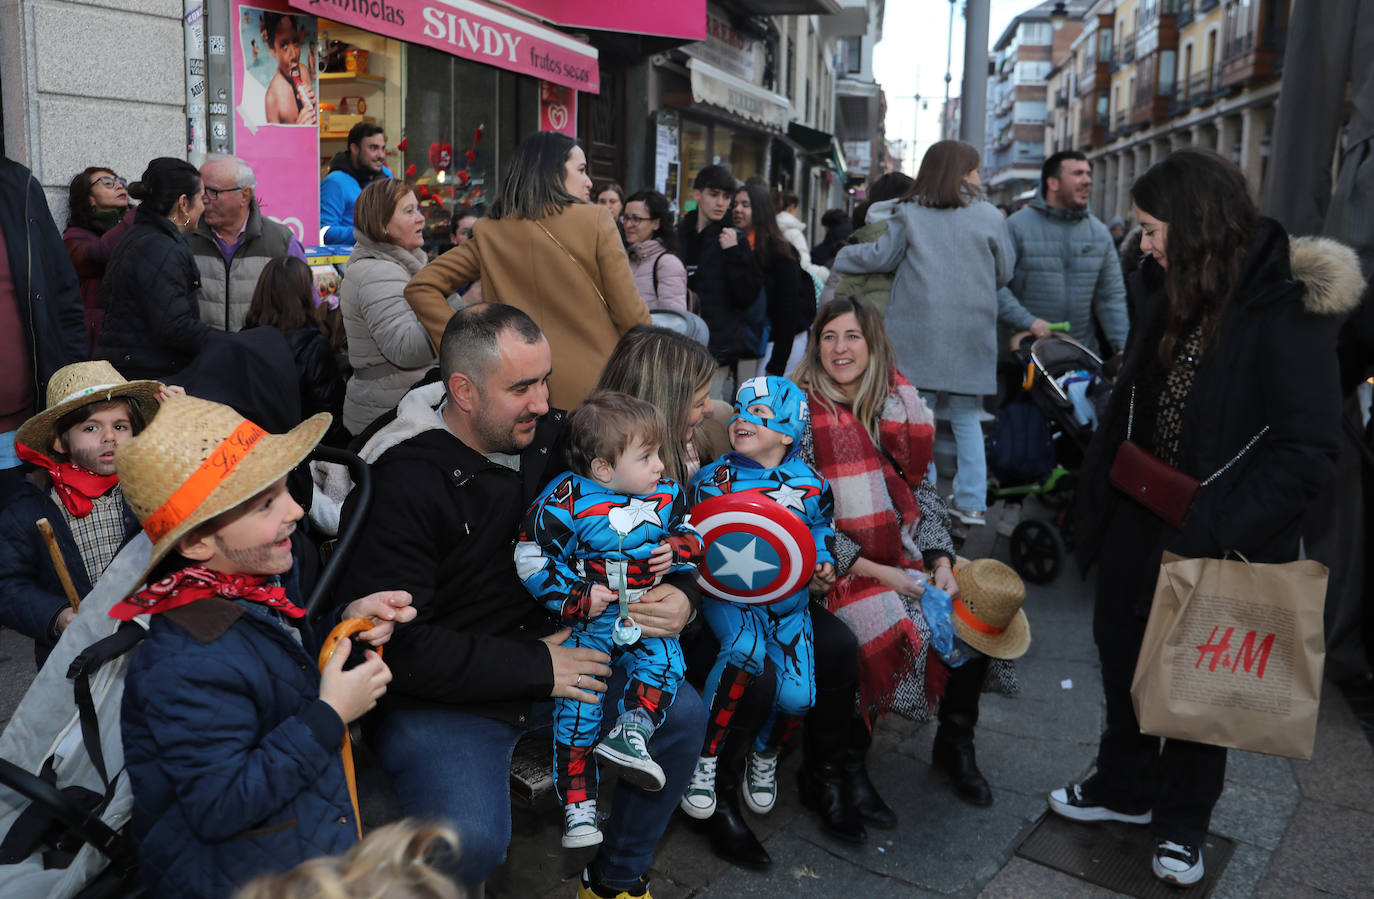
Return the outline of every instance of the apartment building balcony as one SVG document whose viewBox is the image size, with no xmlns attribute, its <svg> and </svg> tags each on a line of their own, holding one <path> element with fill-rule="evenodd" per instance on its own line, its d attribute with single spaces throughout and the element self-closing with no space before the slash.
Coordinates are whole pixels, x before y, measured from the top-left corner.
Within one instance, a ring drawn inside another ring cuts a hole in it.
<svg viewBox="0 0 1374 899">
<path fill-rule="evenodd" d="M 1132 63 L 1135 59 L 1135 35 L 1133 34 L 1124 38 L 1121 50 L 1121 57 L 1123 64 Z"/>
<path fill-rule="evenodd" d="M 1200 14 L 1208 12 L 1220 5 L 1221 0 L 1201 0 L 1198 4 L 1198 13 Z"/>
<path fill-rule="evenodd" d="M 1194 0 L 1184 0 L 1179 5 L 1178 10 L 1175 15 L 1175 23 L 1178 28 L 1182 28 L 1194 20 L 1196 15 L 1194 8 L 1195 4 Z"/>
<path fill-rule="evenodd" d="M 1240 87 L 1246 84 L 1275 77 L 1281 72 L 1280 49 L 1274 41 L 1257 41 L 1255 32 L 1248 32 L 1224 43 L 1221 66 L 1221 86 L 1226 87 Z"/>
</svg>

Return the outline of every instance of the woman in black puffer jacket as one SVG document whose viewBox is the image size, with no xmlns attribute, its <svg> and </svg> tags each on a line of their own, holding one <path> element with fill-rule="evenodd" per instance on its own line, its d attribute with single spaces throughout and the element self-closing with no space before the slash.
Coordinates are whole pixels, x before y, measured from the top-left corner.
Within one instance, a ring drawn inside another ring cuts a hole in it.
<svg viewBox="0 0 1374 899">
<path fill-rule="evenodd" d="M 346 386 L 334 353 L 314 314 L 314 281 L 309 267 L 297 258 L 282 256 L 270 260 L 261 273 L 245 317 L 244 328 L 274 327 L 284 335 L 293 355 L 300 393 L 300 408 L 303 419 L 322 411 L 329 412 L 334 420 L 325 442 L 344 447 L 349 438 L 342 428 L 341 413 Z"/>
<path fill-rule="evenodd" d="M 195 167 L 182 160 L 161 156 L 150 163 L 141 180 L 128 185 L 129 195 L 141 201 L 132 230 L 120 241 L 107 267 L 102 286 L 105 316 L 95 356 L 113 363 L 127 379 L 161 379 L 182 369 L 216 333 L 198 318 L 197 306 L 201 280 L 190 249 L 182 235 L 194 229 L 204 208 L 200 175 Z"/>
</svg>

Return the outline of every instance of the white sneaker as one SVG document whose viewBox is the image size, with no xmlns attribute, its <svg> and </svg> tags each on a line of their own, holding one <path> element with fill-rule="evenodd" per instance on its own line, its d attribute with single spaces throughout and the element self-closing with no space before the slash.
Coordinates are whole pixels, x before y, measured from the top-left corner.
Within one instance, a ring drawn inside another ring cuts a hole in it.
<svg viewBox="0 0 1374 899">
<path fill-rule="evenodd" d="M 998 534 L 1005 537 L 1010 537 L 1022 518 L 1022 504 L 1007 502 L 1003 507 L 995 529 Z"/>
<path fill-rule="evenodd" d="M 717 764 L 717 756 L 700 756 L 687 789 L 680 803 L 680 808 L 693 819 L 703 820 L 710 818 L 716 807 L 715 783 Z"/>
<path fill-rule="evenodd" d="M 581 848 L 601 844 L 603 839 L 599 826 L 596 799 L 567 804 L 565 808 L 565 825 L 561 843 L 564 848 Z"/>
<path fill-rule="evenodd" d="M 1072 784 L 1067 787 L 1054 789 L 1048 796 L 1048 803 L 1052 811 L 1063 817 L 1076 821 L 1085 822 L 1117 821 L 1134 824 L 1149 824 L 1152 820 L 1152 811 L 1136 814 L 1115 811 L 1103 805 L 1097 805 L 1083 796 L 1081 784 Z"/>
<path fill-rule="evenodd" d="M 761 815 L 768 814 L 774 807 L 777 796 L 776 773 L 778 761 L 778 753 L 757 753 L 752 751 L 747 754 L 745 776 L 741 784 L 742 796 L 747 806 L 755 813 Z"/>
<path fill-rule="evenodd" d="M 1178 843 L 1167 840 L 1158 840 L 1153 860 L 1153 873 L 1160 880 L 1177 886 L 1187 886 L 1195 883 L 1203 877 L 1204 869 L 1201 847 Z"/>
<path fill-rule="evenodd" d="M 953 504 L 953 499 L 951 496 L 947 503 L 949 514 L 967 526 L 981 526 L 986 523 L 983 510 L 965 510 L 959 508 Z"/>
</svg>

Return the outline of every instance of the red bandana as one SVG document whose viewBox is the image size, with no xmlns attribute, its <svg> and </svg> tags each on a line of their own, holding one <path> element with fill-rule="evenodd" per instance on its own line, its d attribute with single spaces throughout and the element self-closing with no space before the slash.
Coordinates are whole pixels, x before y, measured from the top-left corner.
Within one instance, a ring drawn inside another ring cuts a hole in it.
<svg viewBox="0 0 1374 899">
<path fill-rule="evenodd" d="M 219 573 L 196 565 L 181 570 L 155 583 L 117 603 L 110 611 L 111 617 L 127 621 L 141 614 L 156 614 L 180 607 L 204 598 L 215 596 L 259 602 L 292 618 L 300 618 L 307 614 L 305 610 L 295 605 L 287 598 L 285 589 L 280 586 L 265 586 L 266 576 Z"/>
<path fill-rule="evenodd" d="M 48 471 L 57 495 L 71 514 L 79 518 L 87 517 L 93 511 L 93 500 L 105 494 L 119 482 L 118 474 L 98 475 L 69 462 L 57 462 L 45 455 L 16 441 L 15 446 L 17 455 L 21 460 L 40 466 Z"/>
</svg>

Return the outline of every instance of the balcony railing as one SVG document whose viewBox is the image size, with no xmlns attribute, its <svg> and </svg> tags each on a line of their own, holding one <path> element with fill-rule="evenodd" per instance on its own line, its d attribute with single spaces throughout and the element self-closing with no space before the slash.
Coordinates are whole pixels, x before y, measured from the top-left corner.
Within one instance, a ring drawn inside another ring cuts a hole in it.
<svg viewBox="0 0 1374 899">
<path fill-rule="evenodd" d="M 1193 0 L 1184 0 L 1179 6 L 1176 16 L 1176 27 L 1181 28 L 1192 22 L 1195 17 Z"/>
<path fill-rule="evenodd" d="M 1220 0 L 1200 0 L 1198 7 L 1199 14 L 1208 12 L 1220 5 Z"/>
<path fill-rule="evenodd" d="M 1123 63 L 1132 63 L 1135 59 L 1135 36 L 1133 34 L 1123 42 L 1121 55 Z"/>
</svg>

